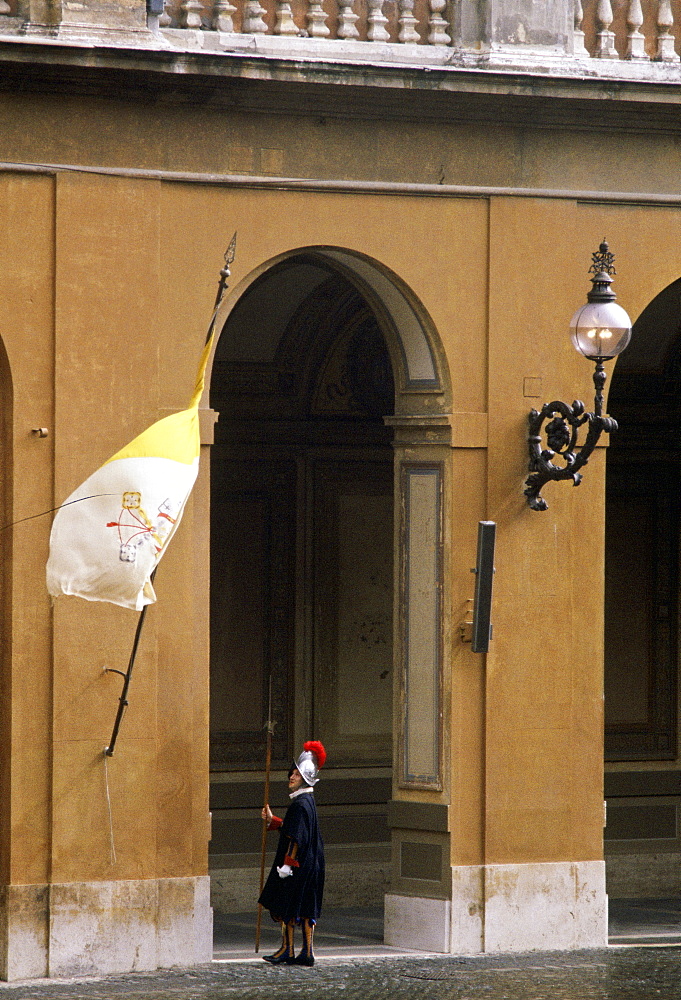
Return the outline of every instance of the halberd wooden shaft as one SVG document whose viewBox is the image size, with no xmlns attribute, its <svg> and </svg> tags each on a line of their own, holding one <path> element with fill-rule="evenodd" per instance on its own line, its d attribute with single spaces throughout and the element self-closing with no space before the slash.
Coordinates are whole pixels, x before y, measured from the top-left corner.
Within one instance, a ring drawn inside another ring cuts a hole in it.
<svg viewBox="0 0 681 1000">
<path fill-rule="evenodd" d="M 266 812 L 269 801 L 269 792 L 271 757 L 273 725 L 271 715 L 271 675 L 269 681 L 268 708 L 268 719 L 266 725 L 267 735 L 266 750 L 265 774 L 262 829 L 259 895 L 263 893 L 264 877 L 267 832 L 268 822 Z M 259 949 L 262 914 L 262 906 L 259 902 L 256 927 L 255 952 L 258 953 Z"/>
</svg>

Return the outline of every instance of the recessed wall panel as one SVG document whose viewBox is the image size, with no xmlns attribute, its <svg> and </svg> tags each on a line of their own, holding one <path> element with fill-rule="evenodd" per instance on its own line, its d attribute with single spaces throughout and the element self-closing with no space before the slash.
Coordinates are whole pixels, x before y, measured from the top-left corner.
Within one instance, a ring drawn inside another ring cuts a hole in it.
<svg viewBox="0 0 681 1000">
<path fill-rule="evenodd" d="M 442 542 L 442 466 L 438 464 L 419 464 L 405 463 L 402 468 L 403 516 L 402 576 L 403 672 L 402 688 L 403 706 L 402 783 L 409 785 L 440 787 L 440 717 Z"/>
</svg>

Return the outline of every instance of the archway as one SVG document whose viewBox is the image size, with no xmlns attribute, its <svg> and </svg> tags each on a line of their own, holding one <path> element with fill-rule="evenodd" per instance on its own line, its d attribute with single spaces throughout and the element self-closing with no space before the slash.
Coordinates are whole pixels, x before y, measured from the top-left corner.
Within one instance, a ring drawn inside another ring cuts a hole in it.
<svg viewBox="0 0 681 1000">
<path fill-rule="evenodd" d="M 681 804 L 678 763 L 679 555 L 681 520 L 679 430 L 681 419 L 681 278 L 662 291 L 645 309 L 634 326 L 631 345 L 619 360 L 613 376 L 608 409 L 620 424 L 608 449 L 606 499 L 605 695 L 605 735 L 607 800 L 606 852 L 609 895 L 671 895 L 669 854 L 681 852 L 676 811 Z"/>
<path fill-rule="evenodd" d="M 317 793 L 330 860 L 329 897 L 338 905 L 381 903 L 390 865 L 390 831 L 387 819 L 394 758 L 408 781 L 435 787 L 440 780 L 442 641 L 442 501 L 444 466 L 434 455 L 449 397 L 436 337 L 420 304 L 396 277 L 367 258 L 338 248 L 312 247 L 267 262 L 245 282 L 224 321 L 211 372 L 211 406 L 220 413 L 211 459 L 211 669 L 212 865 L 217 907 L 236 911 L 252 905 L 259 844 L 263 729 L 270 701 L 276 726 L 273 741 L 273 805 L 285 806 L 285 770 L 305 739 L 314 736 L 329 745 L 329 765 Z M 432 597 L 426 636 L 412 627 L 425 610 L 400 587 L 418 561 L 421 524 L 429 534 L 424 573 Z M 409 674 L 410 650 L 417 641 L 419 662 L 402 711 L 394 708 L 395 694 Z M 395 517 L 394 483 L 401 492 L 400 510 L 418 510 L 413 525 Z M 421 444 L 427 448 L 424 462 L 418 461 Z M 434 424 L 434 437 L 422 432 Z"/>
</svg>

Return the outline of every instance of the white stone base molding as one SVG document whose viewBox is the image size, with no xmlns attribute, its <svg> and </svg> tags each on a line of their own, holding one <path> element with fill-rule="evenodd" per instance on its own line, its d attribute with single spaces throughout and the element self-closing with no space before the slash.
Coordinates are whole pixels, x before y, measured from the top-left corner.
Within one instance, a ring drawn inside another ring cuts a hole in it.
<svg viewBox="0 0 681 1000">
<path fill-rule="evenodd" d="M 605 890 L 605 863 L 601 861 L 585 862 L 487 866 L 485 872 L 485 897 L 484 950 L 488 952 L 515 952 L 533 950 L 569 950 L 607 946 L 607 896 Z"/>
<path fill-rule="evenodd" d="M 55 884 L 35 886 L 5 886 L 0 893 L 0 977 L 9 981 L 28 978 L 97 975 L 208 963 L 212 958 L 212 910 L 210 906 L 210 878 L 202 877 Z"/>
<path fill-rule="evenodd" d="M 607 896 L 605 890 L 605 863 L 600 861 L 452 867 L 452 900 L 408 896 L 388 895 L 385 901 L 385 941 L 390 945 L 439 953 L 468 954 L 578 949 L 604 947 L 607 943 Z"/>
</svg>

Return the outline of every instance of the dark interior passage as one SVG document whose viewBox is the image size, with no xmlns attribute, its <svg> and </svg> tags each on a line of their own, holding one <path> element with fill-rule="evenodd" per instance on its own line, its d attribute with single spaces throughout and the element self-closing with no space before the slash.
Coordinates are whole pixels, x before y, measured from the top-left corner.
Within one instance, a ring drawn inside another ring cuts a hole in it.
<svg viewBox="0 0 681 1000">
<path fill-rule="evenodd" d="M 678 766 L 677 718 L 679 642 L 679 557 L 681 501 L 681 279 L 669 286 L 649 304 L 634 325 L 631 344 L 618 361 L 612 379 L 607 411 L 619 421 L 619 430 L 612 437 L 607 458 L 605 598 L 605 734 L 607 818 L 605 833 L 609 896 L 666 896 L 679 889 L 675 873 L 681 853 L 681 772 Z"/>
<path fill-rule="evenodd" d="M 382 418 L 395 409 L 392 365 L 377 318 L 353 284 L 315 256 L 298 257 L 273 269 L 251 287 L 232 312 L 222 333 L 213 368 L 210 403 L 220 414 L 211 459 L 211 807 L 213 815 L 212 870 L 230 871 L 234 899 L 221 897 L 223 909 L 239 910 L 238 897 L 253 899 L 252 875 L 259 861 L 265 730 L 270 695 L 274 723 L 272 805 L 286 808 L 285 771 L 306 738 L 322 739 L 330 757 L 316 791 L 324 837 L 341 884 L 345 863 L 350 871 L 353 852 L 362 844 L 364 876 L 345 881 L 345 903 L 382 898 L 389 853 L 386 813 L 391 783 L 393 674 L 393 458 L 390 433 Z"/>
</svg>

